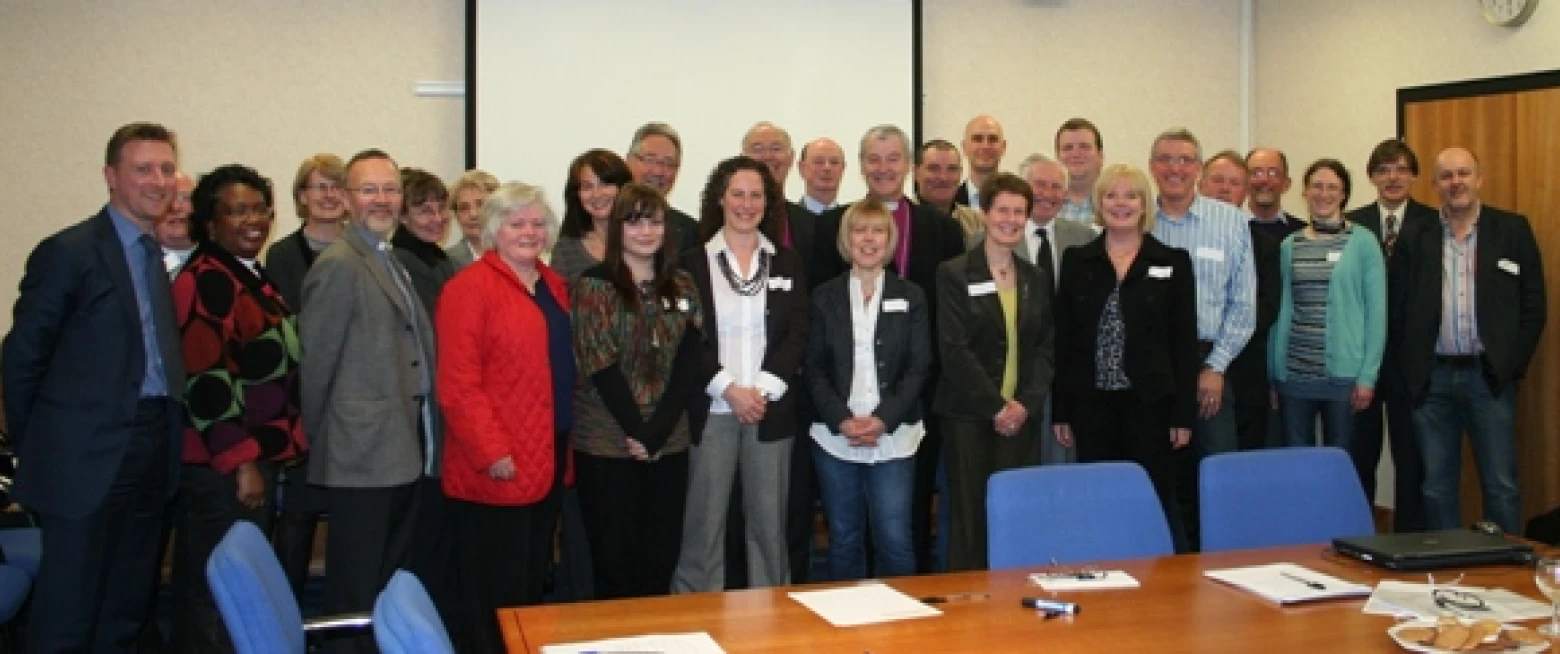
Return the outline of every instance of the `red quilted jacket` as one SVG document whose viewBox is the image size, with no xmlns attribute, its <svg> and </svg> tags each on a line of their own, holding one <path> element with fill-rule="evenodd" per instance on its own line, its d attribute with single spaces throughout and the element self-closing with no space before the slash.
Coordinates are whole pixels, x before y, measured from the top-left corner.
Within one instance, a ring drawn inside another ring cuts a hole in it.
<svg viewBox="0 0 1560 654">
<path fill-rule="evenodd" d="M 546 496 L 554 478 L 554 415 L 546 320 L 541 310 L 510 267 L 491 250 L 457 274 L 443 287 L 437 306 L 435 328 L 438 342 L 437 397 L 446 421 L 441 483 L 447 497 L 478 503 L 509 506 L 533 504 Z M 541 280 L 568 311 L 566 281 L 546 265 L 538 263 Z M 506 456 L 512 456 L 517 471 L 513 480 L 498 481 L 488 475 L 489 466 Z M 572 454 L 564 481 L 573 485 Z"/>
</svg>

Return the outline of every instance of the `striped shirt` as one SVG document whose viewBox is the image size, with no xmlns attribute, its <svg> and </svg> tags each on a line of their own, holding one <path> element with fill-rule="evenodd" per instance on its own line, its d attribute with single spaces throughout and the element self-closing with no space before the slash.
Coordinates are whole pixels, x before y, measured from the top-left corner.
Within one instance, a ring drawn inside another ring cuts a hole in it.
<svg viewBox="0 0 1560 654">
<path fill-rule="evenodd" d="M 1192 259 L 1196 283 L 1198 339 L 1214 343 L 1205 363 L 1207 367 L 1222 373 L 1245 346 L 1255 328 L 1255 277 L 1250 233 L 1245 212 L 1227 203 L 1198 195 L 1185 216 L 1171 219 L 1160 208 L 1151 234 L 1167 245 L 1187 251 Z"/>
<path fill-rule="evenodd" d="M 1296 381 L 1320 380 L 1328 377 L 1326 367 L 1326 328 L 1330 282 L 1334 267 L 1341 258 L 1348 236 L 1347 230 L 1337 238 L 1311 239 L 1302 231 L 1292 235 L 1292 254 L 1291 295 L 1293 309 L 1286 361 L 1290 379 Z"/>
<path fill-rule="evenodd" d="M 1441 219 L 1443 230 L 1442 264 L 1443 268 L 1441 295 L 1442 311 L 1439 334 L 1435 349 L 1437 355 L 1474 355 L 1482 353 L 1484 349 L 1478 332 L 1475 275 L 1477 260 L 1477 221 L 1471 226 L 1468 234 L 1460 240 L 1456 238 L 1443 212 Z"/>
<path fill-rule="evenodd" d="M 1092 196 L 1087 196 L 1080 202 L 1074 202 L 1071 198 L 1067 199 L 1061 207 L 1057 215 L 1058 218 L 1075 222 L 1095 227 L 1094 218 L 1094 209 Z"/>
</svg>

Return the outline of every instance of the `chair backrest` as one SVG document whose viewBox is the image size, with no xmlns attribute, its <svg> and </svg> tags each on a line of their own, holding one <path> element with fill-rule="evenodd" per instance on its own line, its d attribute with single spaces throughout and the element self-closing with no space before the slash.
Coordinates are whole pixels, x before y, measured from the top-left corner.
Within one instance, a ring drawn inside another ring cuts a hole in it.
<svg viewBox="0 0 1560 654">
<path fill-rule="evenodd" d="M 1039 466 L 998 472 L 989 479 L 987 501 L 989 568 L 996 569 L 1049 564 L 1053 559 L 1060 564 L 1173 554 L 1174 549 L 1163 509 L 1145 471 L 1135 463 L 1109 462 L 1083 464 Z"/>
<path fill-rule="evenodd" d="M 15 617 L 28 598 L 33 584 L 33 576 L 21 567 L 8 564 L 0 564 L 0 625 L 6 625 Z"/>
<path fill-rule="evenodd" d="M 1326 542 L 1334 538 L 1374 534 L 1372 515 L 1350 455 L 1337 447 L 1294 447 L 1211 455 L 1202 462 L 1199 475 L 1201 530 L 1201 548 L 1204 552 Z"/>
<path fill-rule="evenodd" d="M 240 520 L 234 524 L 213 551 L 206 565 L 206 576 L 213 596 L 237 653 L 300 654 L 305 653 L 305 638 L 299 607 L 269 542 L 252 522 Z"/>
<path fill-rule="evenodd" d="M 384 654 L 452 654 L 454 649 L 445 627 L 424 586 L 414 574 L 405 570 L 397 570 L 375 602 L 373 617 L 375 640 Z"/>
</svg>

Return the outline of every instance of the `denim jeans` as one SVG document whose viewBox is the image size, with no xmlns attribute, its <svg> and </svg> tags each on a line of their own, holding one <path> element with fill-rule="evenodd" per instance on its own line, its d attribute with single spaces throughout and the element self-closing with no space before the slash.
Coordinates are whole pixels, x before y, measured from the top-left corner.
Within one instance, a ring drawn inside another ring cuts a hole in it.
<svg viewBox="0 0 1560 654">
<path fill-rule="evenodd" d="M 1516 384 L 1505 387 L 1500 395 L 1493 394 L 1480 366 L 1461 367 L 1438 362 L 1431 369 L 1427 394 L 1422 404 L 1414 409 L 1413 418 L 1425 467 L 1423 490 L 1426 517 L 1429 529 L 1453 529 L 1463 524 L 1459 498 L 1461 471 L 1461 434 L 1467 429 L 1482 489 L 1484 518 L 1493 521 L 1508 533 L 1521 533 L 1521 509 L 1518 485 L 1514 425 Z"/>
<path fill-rule="evenodd" d="M 1357 419 L 1350 400 L 1324 400 L 1279 395 L 1279 408 L 1285 445 L 1289 447 L 1317 446 L 1315 429 L 1318 416 L 1321 420 L 1323 435 L 1322 444 L 1342 449 L 1349 454 L 1363 489 L 1371 487 L 1366 478 L 1374 479 L 1376 466 L 1364 464 L 1357 437 Z M 1367 501 L 1374 501 L 1371 496 L 1367 494 Z"/>
<path fill-rule="evenodd" d="M 846 462 L 818 448 L 813 448 L 817 476 L 829 532 L 828 564 L 832 581 L 855 580 L 867 577 L 864 543 L 868 519 L 874 547 L 875 578 L 915 574 L 915 560 L 910 534 L 910 501 L 915 467 L 914 459 L 910 457 L 872 464 Z"/>
</svg>

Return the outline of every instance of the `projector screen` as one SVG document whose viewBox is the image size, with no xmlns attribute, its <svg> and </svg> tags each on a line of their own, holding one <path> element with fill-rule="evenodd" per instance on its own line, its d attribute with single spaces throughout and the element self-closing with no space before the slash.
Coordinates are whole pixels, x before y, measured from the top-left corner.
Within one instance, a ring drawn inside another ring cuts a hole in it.
<svg viewBox="0 0 1560 654">
<path fill-rule="evenodd" d="M 517 180 L 544 186 L 561 217 L 569 161 L 590 148 L 606 148 L 626 157 L 633 131 L 647 121 L 665 121 L 680 133 L 683 149 L 679 173 L 669 201 L 697 218 L 699 195 L 716 162 L 740 153 L 742 136 L 756 122 L 769 121 L 788 131 L 797 157 L 806 142 L 826 136 L 840 143 L 847 164 L 838 199 L 844 202 L 862 197 L 865 190 L 857 161 L 860 136 L 873 125 L 894 123 L 914 138 L 918 133 L 918 0 L 578 0 L 566 1 L 468 0 L 467 165 L 482 168 L 506 181 Z M 786 183 L 787 198 L 799 199 L 805 186 L 794 168 Z"/>
</svg>

